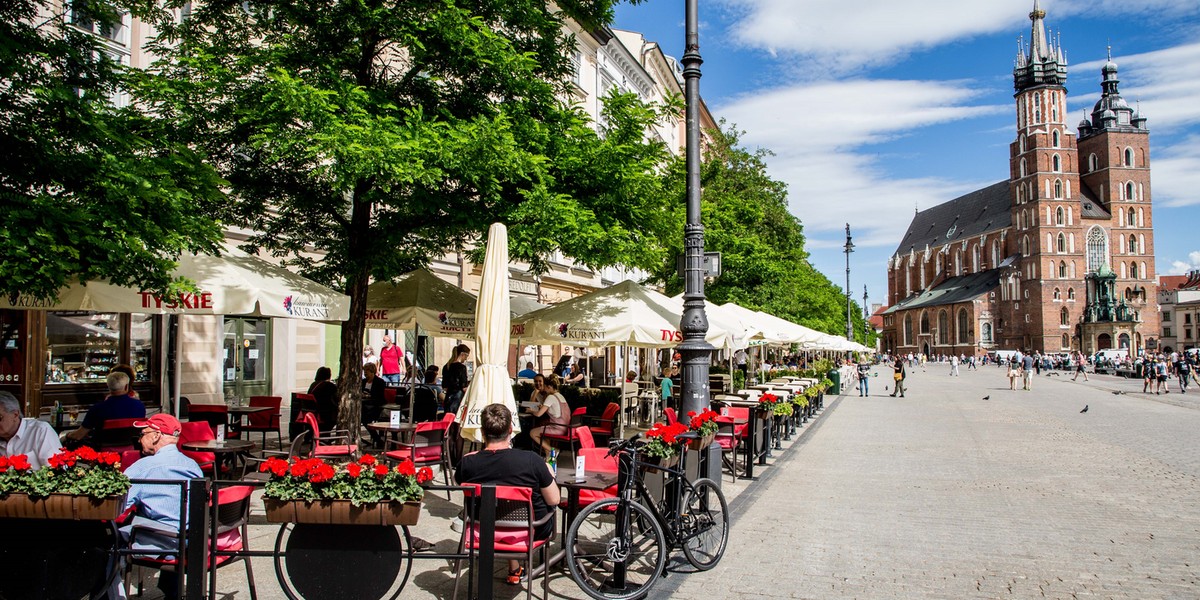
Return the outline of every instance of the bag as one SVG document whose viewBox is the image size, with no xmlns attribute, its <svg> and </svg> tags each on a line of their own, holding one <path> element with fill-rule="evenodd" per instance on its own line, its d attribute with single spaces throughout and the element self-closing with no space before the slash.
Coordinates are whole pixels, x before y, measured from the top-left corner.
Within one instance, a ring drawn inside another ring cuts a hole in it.
<svg viewBox="0 0 1200 600">
<path fill-rule="evenodd" d="M 895 373 L 894 374 L 894 380 L 896 381 L 900 381 L 903 377 L 901 373 L 897 372 Z"/>
</svg>

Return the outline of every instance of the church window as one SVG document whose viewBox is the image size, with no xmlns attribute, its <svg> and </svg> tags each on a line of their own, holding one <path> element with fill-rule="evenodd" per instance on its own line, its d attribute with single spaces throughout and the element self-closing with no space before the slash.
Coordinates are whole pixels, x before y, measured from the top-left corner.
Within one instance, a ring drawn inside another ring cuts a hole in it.
<svg viewBox="0 0 1200 600">
<path fill-rule="evenodd" d="M 1138 250 L 1138 246 L 1136 237 L 1131 233 L 1128 240 L 1128 254 L 1137 254 Z"/>
<path fill-rule="evenodd" d="M 1059 288 L 1054 288 L 1053 293 L 1053 300 L 1058 301 L 1062 300 L 1061 299 L 1061 293 Z"/>
<path fill-rule="evenodd" d="M 957 339 L 959 344 L 964 344 L 968 343 L 968 337 L 969 333 L 968 328 L 968 314 L 965 308 L 960 308 L 958 312 L 957 325 Z"/>
<path fill-rule="evenodd" d="M 991 264 L 992 268 L 998 267 L 1000 262 L 1000 244 L 999 240 L 994 240 L 992 247 L 992 253 Z"/>
<path fill-rule="evenodd" d="M 1129 277 L 1132 279 L 1139 279 L 1139 273 L 1138 264 L 1134 262 L 1130 262 Z"/>
<path fill-rule="evenodd" d="M 1054 183 L 1054 198 L 1062 199 L 1063 195 L 1063 189 L 1062 180 L 1056 179 Z"/>
<path fill-rule="evenodd" d="M 947 313 L 945 310 L 940 310 L 938 318 L 938 343 L 942 345 L 947 345 L 949 342 L 949 325 Z"/>
<path fill-rule="evenodd" d="M 1021 240 L 1021 254 L 1024 256 L 1028 256 L 1030 253 L 1029 240 L 1028 236 L 1023 236 Z"/>
<path fill-rule="evenodd" d="M 1124 152 L 1124 166 L 1129 167 L 1134 166 L 1134 160 L 1133 158 L 1134 154 L 1132 148 L 1126 148 Z"/>
<path fill-rule="evenodd" d="M 1134 184 L 1131 182 L 1127 182 L 1125 185 L 1125 195 L 1126 199 L 1132 201 L 1137 199 L 1134 193 Z"/>
<path fill-rule="evenodd" d="M 1041 123 L 1042 119 L 1041 95 L 1040 93 L 1036 93 L 1033 98 L 1034 102 L 1034 123 Z"/>
<path fill-rule="evenodd" d="M 912 283 L 911 272 L 911 265 L 907 265 L 905 269 L 905 287 L 906 295 L 911 293 L 912 288 L 911 281 Z"/>
<path fill-rule="evenodd" d="M 1052 144 L 1054 148 L 1060 148 L 1060 135 L 1058 130 L 1054 130 L 1052 134 Z"/>
<path fill-rule="evenodd" d="M 1022 158 L 1020 161 L 1019 172 L 1020 177 L 1026 177 L 1026 159 Z"/>
<path fill-rule="evenodd" d="M 1075 241 L 1074 234 L 1070 233 L 1068 237 L 1068 244 L 1069 252 L 1074 253 L 1075 251 Z"/>
<path fill-rule="evenodd" d="M 1070 343 L 1069 334 L 1062 334 L 1061 346 L 1064 351 L 1070 348 Z"/>
<path fill-rule="evenodd" d="M 1140 271 L 1143 277 L 1148 277 L 1149 275 L 1149 271 L 1147 270 L 1147 266 L 1145 262 L 1144 261 L 1140 263 Z"/>
<path fill-rule="evenodd" d="M 1089 172 L 1094 171 L 1098 169 L 1098 158 L 1096 154 L 1093 153 L 1089 155 L 1088 163 L 1089 167 Z"/>
<path fill-rule="evenodd" d="M 1144 210 L 1140 208 L 1137 211 L 1137 220 L 1136 222 L 1138 227 L 1145 227 L 1144 220 Z"/>
<path fill-rule="evenodd" d="M 1051 109 L 1051 118 L 1053 122 L 1058 122 L 1058 96 L 1057 92 L 1051 92 L 1051 101 L 1050 105 Z"/>
<path fill-rule="evenodd" d="M 1073 259 L 1069 264 L 1069 269 L 1068 276 L 1072 279 L 1077 278 L 1076 269 L 1076 263 Z"/>
<path fill-rule="evenodd" d="M 1065 197 L 1069 200 L 1072 196 L 1071 181 L 1067 180 L 1065 183 Z"/>
<path fill-rule="evenodd" d="M 1121 279 L 1127 279 L 1127 268 L 1125 263 L 1119 263 L 1119 267 L 1120 271 L 1119 275 Z"/>
<path fill-rule="evenodd" d="M 962 275 L 962 259 L 961 252 L 956 251 L 954 257 L 954 274 L 956 277 Z"/>
<path fill-rule="evenodd" d="M 980 269 L 980 249 L 978 245 L 973 246 L 972 253 L 972 272 L 978 272 Z"/>
<path fill-rule="evenodd" d="M 1074 301 L 1075 299 L 1075 291 L 1073 288 L 1069 288 L 1067 293 L 1067 297 L 1068 301 Z"/>
<path fill-rule="evenodd" d="M 1070 321 L 1069 310 L 1065 307 L 1063 307 L 1060 312 L 1060 324 L 1064 326 L 1069 325 Z"/>
<path fill-rule="evenodd" d="M 1095 226 L 1090 229 L 1087 235 L 1087 270 L 1089 273 L 1097 271 L 1102 266 L 1107 264 L 1108 251 L 1106 234 L 1102 228 Z"/>
<path fill-rule="evenodd" d="M 921 334 L 928 334 L 930 331 L 930 324 L 928 314 L 924 312 L 921 314 L 920 329 Z"/>
<path fill-rule="evenodd" d="M 936 257 L 935 261 L 936 267 L 936 272 L 940 274 L 943 272 L 943 265 L 942 254 L 939 252 Z"/>
<path fill-rule="evenodd" d="M 1127 212 L 1127 220 L 1126 225 L 1130 227 L 1137 227 L 1137 220 L 1135 211 L 1133 208 L 1129 208 Z"/>
<path fill-rule="evenodd" d="M 1026 148 L 1026 137 L 1023 132 L 1019 137 L 1019 152 L 1025 152 Z"/>
<path fill-rule="evenodd" d="M 1139 234 L 1138 238 L 1139 254 L 1146 254 L 1146 249 L 1145 238 L 1144 234 Z"/>
<path fill-rule="evenodd" d="M 1061 279 L 1065 279 L 1067 276 L 1067 266 L 1065 261 L 1060 261 L 1058 269 L 1058 277 Z"/>
<path fill-rule="evenodd" d="M 1062 206 L 1056 208 L 1055 215 L 1055 224 L 1061 226 L 1066 224 L 1065 213 L 1066 212 Z"/>
<path fill-rule="evenodd" d="M 1023 203 L 1023 187 L 1018 187 L 1016 191 L 1016 202 L 1018 206 Z"/>
<path fill-rule="evenodd" d="M 1057 251 L 1060 253 L 1067 253 L 1066 237 L 1063 233 L 1059 233 L 1057 239 Z"/>
<path fill-rule="evenodd" d="M 904 324 L 904 341 L 905 345 L 911 345 L 914 339 L 913 332 L 912 314 L 905 315 Z"/>
<path fill-rule="evenodd" d="M 1055 172 L 1061 172 L 1062 168 L 1061 167 L 1061 159 L 1059 155 L 1056 154 L 1052 156 L 1052 170 Z"/>
</svg>

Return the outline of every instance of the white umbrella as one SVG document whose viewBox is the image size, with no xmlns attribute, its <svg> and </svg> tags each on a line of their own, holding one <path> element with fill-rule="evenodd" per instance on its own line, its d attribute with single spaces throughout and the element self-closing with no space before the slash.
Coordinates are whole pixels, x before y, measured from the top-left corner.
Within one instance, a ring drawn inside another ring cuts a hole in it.
<svg viewBox="0 0 1200 600">
<path fill-rule="evenodd" d="M 660 299 L 665 297 L 632 281 L 628 280 L 606 288 L 597 290 L 527 314 L 514 320 L 513 335 L 521 338 L 523 343 L 558 344 L 597 347 L 623 345 L 642 347 L 670 347 L 682 342 L 682 337 L 678 330 L 680 315 L 678 310 Z"/>
<path fill-rule="evenodd" d="M 753 323 L 760 331 L 755 337 L 772 344 L 787 344 L 796 343 L 805 345 L 819 341 L 824 334 L 769 314 L 758 311 L 754 311 L 733 303 L 726 303 L 720 307 L 745 322 Z"/>
<path fill-rule="evenodd" d="M 760 328 L 751 321 L 744 320 L 737 315 L 721 306 L 705 299 L 705 310 L 709 323 L 709 331 L 708 340 L 721 348 L 734 349 L 745 348 L 753 344 L 753 339 L 761 332 Z M 720 344 L 713 341 L 713 330 L 724 331 L 728 336 L 718 337 Z M 670 299 L 680 304 L 681 310 L 684 300 L 682 293 Z"/>
<path fill-rule="evenodd" d="M 192 280 L 199 291 L 172 298 L 163 298 L 152 293 L 101 281 L 73 284 L 60 291 L 57 301 L 44 302 L 20 296 L 13 303 L 6 297 L 0 298 L 0 308 L 154 314 L 217 315 L 236 315 L 295 318 L 323 321 L 345 321 L 349 316 L 349 297 L 231 246 L 223 246 L 221 256 L 187 254 L 181 257 L 174 275 Z"/>
<path fill-rule="evenodd" d="M 483 442 L 480 414 L 488 404 L 505 404 L 513 415 L 513 432 L 519 431 L 515 401 L 506 364 L 510 340 L 510 305 L 508 273 L 507 233 L 504 224 L 494 223 L 489 230 L 481 287 L 475 313 L 475 338 L 479 363 L 467 391 L 464 401 L 456 418 L 460 424 L 462 437 L 479 442 Z"/>
<path fill-rule="evenodd" d="M 368 328 L 411 329 L 418 325 L 424 330 L 438 337 L 466 338 L 472 336 L 475 329 L 476 297 L 424 269 L 418 269 L 401 276 L 394 282 L 375 282 L 368 287 L 366 324 Z"/>
</svg>

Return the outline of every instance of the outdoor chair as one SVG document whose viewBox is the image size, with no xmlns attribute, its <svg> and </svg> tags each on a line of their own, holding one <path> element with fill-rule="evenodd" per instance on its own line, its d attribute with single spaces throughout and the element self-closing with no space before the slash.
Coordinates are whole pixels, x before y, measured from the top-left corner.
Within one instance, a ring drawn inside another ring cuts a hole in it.
<svg viewBox="0 0 1200 600">
<path fill-rule="evenodd" d="M 385 458 L 398 462 L 409 459 L 417 467 L 436 465 L 440 466 L 445 484 L 450 486 L 450 453 L 449 446 L 451 439 L 447 434 L 452 422 L 444 419 L 440 421 L 417 423 L 411 443 L 388 440 L 385 447 L 396 447 L 398 450 L 384 451 Z"/>
<path fill-rule="evenodd" d="M 580 448 L 579 455 L 585 459 L 585 467 L 587 471 L 610 473 L 618 473 L 619 464 L 617 456 L 608 456 L 608 448 Z M 608 498 L 617 497 L 617 483 L 604 490 L 579 489 L 579 510 L 595 502 Z M 569 499 L 564 497 L 559 506 L 565 510 L 569 510 Z M 564 526 L 570 525 L 564 522 Z M 570 468 L 574 468 L 573 464 Z"/>
<path fill-rule="evenodd" d="M 108 419 L 102 423 L 101 427 L 96 433 L 95 442 L 97 450 L 105 451 L 122 452 L 126 450 L 133 450 L 136 441 L 140 435 L 141 428 L 133 426 L 135 422 L 145 419 Z"/>
<path fill-rule="evenodd" d="M 665 416 L 667 425 L 673 425 L 679 422 L 676 413 L 674 409 L 669 407 L 662 410 Z"/>
<path fill-rule="evenodd" d="M 588 428 L 593 437 L 606 445 L 608 440 L 614 436 L 617 426 L 617 419 L 620 412 L 620 405 L 616 403 L 609 403 L 599 418 L 589 417 L 584 421 L 588 423 Z"/>
<path fill-rule="evenodd" d="M 291 398 L 290 413 L 292 421 L 289 424 L 289 439 L 295 439 L 303 432 L 308 430 L 308 426 L 302 417 L 306 413 L 315 413 L 317 407 L 315 397 L 310 394 L 302 393 L 292 393 Z"/>
<path fill-rule="evenodd" d="M 569 425 L 565 426 L 554 424 L 546 425 L 543 431 L 543 439 L 547 440 L 554 446 L 564 444 L 574 453 L 576 449 L 576 445 L 579 441 L 579 429 L 587 429 L 583 424 L 583 420 L 586 415 L 586 407 L 580 407 L 573 411 L 571 420 Z"/>
<path fill-rule="evenodd" d="M 535 540 L 535 530 L 548 522 L 553 527 L 555 523 L 555 515 L 553 509 L 540 519 L 535 520 L 532 499 L 532 490 L 527 487 L 520 487 L 495 485 L 496 496 L 494 558 L 524 560 L 527 574 L 532 572 L 534 554 L 539 552 L 543 565 L 549 559 L 550 542 L 556 534 L 553 530 L 547 539 Z M 464 512 L 465 518 L 459 549 L 460 553 L 470 553 L 473 557 L 480 548 L 480 526 L 475 517 L 478 512 L 469 506 Z M 480 486 L 476 484 L 467 484 L 468 489 L 464 491 L 465 502 L 477 502 Z M 456 599 L 460 581 L 462 559 L 454 559 L 455 586 L 452 598 Z M 543 599 L 548 600 L 548 580 L 551 569 L 545 568 L 542 577 Z M 492 569 L 489 564 L 481 567 L 481 577 L 490 576 Z M 527 598 L 532 599 L 532 578 L 527 584 Z"/>
<path fill-rule="evenodd" d="M 716 420 L 720 427 L 714 441 L 721 447 L 723 465 L 730 471 L 732 479 L 736 482 L 737 472 L 736 455 L 739 445 L 746 442 L 749 429 L 750 407 L 728 407 L 726 415 L 718 416 Z M 735 424 L 734 419 L 743 419 L 748 422 L 744 424 Z"/>
<path fill-rule="evenodd" d="M 350 443 L 349 432 L 345 430 L 332 430 L 322 436 L 316 414 L 312 412 L 308 412 L 303 415 L 304 421 L 312 431 L 312 445 L 311 456 L 318 458 L 334 458 L 343 457 L 351 461 L 358 452 L 358 446 Z"/>
<path fill-rule="evenodd" d="M 416 423 L 436 421 L 438 419 L 439 403 L 433 389 L 423 385 L 416 386 L 413 392 L 412 420 Z"/>
<path fill-rule="evenodd" d="M 251 413 L 247 415 L 248 423 L 239 430 L 250 433 L 257 432 L 262 433 L 262 448 L 266 448 L 267 433 L 276 433 L 280 447 L 282 447 L 282 434 L 280 422 L 282 398 L 277 396 L 252 396 L 249 400 L 249 407 L 266 407 L 272 410 Z"/>
<path fill-rule="evenodd" d="M 207 422 L 215 432 L 218 426 L 226 426 L 226 437 L 232 439 L 238 437 L 237 432 L 233 431 L 228 428 L 228 407 L 223 404 L 216 405 L 208 404 L 199 404 L 191 403 L 189 410 L 189 422 Z"/>
<path fill-rule="evenodd" d="M 183 450 L 183 444 L 188 442 L 210 440 L 215 439 L 215 434 L 207 421 L 189 421 L 181 423 L 181 433 L 179 437 L 179 446 L 182 453 L 196 461 L 202 470 L 215 478 L 215 466 L 216 454 L 211 452 L 199 452 Z"/>
</svg>

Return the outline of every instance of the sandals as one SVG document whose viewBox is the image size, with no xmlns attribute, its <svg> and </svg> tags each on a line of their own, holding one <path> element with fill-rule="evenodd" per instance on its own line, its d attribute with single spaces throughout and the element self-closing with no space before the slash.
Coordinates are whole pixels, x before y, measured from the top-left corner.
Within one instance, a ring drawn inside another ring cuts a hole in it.
<svg viewBox="0 0 1200 600">
<path fill-rule="evenodd" d="M 524 567 L 519 567 L 515 570 L 510 570 L 506 579 L 506 584 L 515 586 L 522 584 L 522 580 L 525 576 L 525 571 Z"/>
</svg>

